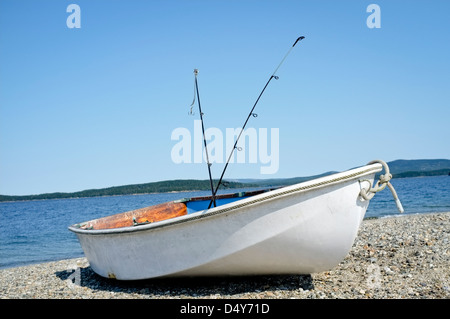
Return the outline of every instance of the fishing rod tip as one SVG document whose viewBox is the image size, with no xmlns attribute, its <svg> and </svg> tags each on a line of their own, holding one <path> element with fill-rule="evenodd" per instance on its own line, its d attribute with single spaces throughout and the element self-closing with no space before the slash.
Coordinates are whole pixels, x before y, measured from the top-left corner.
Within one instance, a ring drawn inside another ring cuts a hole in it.
<svg viewBox="0 0 450 319">
<path fill-rule="evenodd" d="M 304 39 L 306 37 L 303 36 L 301 36 L 298 38 L 297 39 L 293 45 L 293 48 L 297 43 L 298 42 Z"/>
</svg>

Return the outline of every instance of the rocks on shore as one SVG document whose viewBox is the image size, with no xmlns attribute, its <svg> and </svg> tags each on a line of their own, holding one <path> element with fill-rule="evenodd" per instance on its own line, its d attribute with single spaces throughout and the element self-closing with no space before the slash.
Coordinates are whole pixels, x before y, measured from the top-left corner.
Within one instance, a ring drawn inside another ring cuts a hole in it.
<svg viewBox="0 0 450 319">
<path fill-rule="evenodd" d="M 22 299 L 37 298 L 53 299 L 66 298 L 92 299 L 97 298 L 141 298 L 162 299 L 185 298 L 204 298 L 219 299 L 223 298 L 266 299 L 305 299 L 342 298 L 349 299 L 372 298 L 450 298 L 450 213 L 433 214 L 409 215 L 389 218 L 364 220 L 352 249 L 344 260 L 336 267 L 330 271 L 308 275 L 238 277 L 159 279 L 131 282 L 126 282 L 102 278 L 93 272 L 85 258 L 80 258 L 0 270 L 0 298 Z"/>
</svg>

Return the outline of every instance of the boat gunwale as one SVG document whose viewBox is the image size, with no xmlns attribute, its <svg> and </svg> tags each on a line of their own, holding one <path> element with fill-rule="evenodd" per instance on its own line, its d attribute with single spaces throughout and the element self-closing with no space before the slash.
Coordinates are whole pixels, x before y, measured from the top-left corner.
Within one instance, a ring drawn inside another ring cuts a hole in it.
<svg viewBox="0 0 450 319">
<path fill-rule="evenodd" d="M 262 193 L 264 193 L 283 187 L 275 187 L 271 188 L 267 188 L 250 191 L 248 191 L 233 193 L 219 194 L 215 196 L 216 200 L 219 199 L 226 199 L 235 198 L 250 197 L 258 195 Z M 211 201 L 212 196 L 198 196 L 194 197 L 189 197 L 178 199 L 171 202 L 178 203 L 182 203 L 200 201 Z"/>
<path fill-rule="evenodd" d="M 279 188 L 258 194 L 216 207 L 181 216 L 176 217 L 147 224 L 109 229 L 83 229 L 76 227 L 77 223 L 67 228 L 74 233 L 86 235 L 108 235 L 128 233 L 156 229 L 179 224 L 230 212 L 253 204 L 260 203 L 275 198 L 318 189 L 345 181 L 349 181 L 368 174 L 380 172 L 382 169 L 382 165 L 378 163 L 374 163 L 355 168 L 345 171 L 336 173 L 322 177 L 288 186 Z M 186 202 L 189 198 L 170 201 L 174 203 Z"/>
</svg>

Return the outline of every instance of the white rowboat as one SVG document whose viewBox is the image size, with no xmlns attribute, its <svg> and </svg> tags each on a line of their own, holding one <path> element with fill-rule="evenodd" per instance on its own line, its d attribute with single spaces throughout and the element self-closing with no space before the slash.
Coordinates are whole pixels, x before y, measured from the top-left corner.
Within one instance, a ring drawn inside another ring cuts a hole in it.
<svg viewBox="0 0 450 319">
<path fill-rule="evenodd" d="M 207 209 L 211 197 L 183 199 L 73 225 L 69 227 L 77 236 L 92 269 L 99 275 L 120 280 L 135 280 L 159 277 L 180 276 L 256 275 L 269 274 L 307 274 L 325 271 L 333 268 L 341 262 L 350 250 L 373 194 L 388 184 L 397 200 L 395 192 L 389 183 L 390 175 L 386 164 L 382 162 L 388 174 L 381 176 L 376 186 L 372 187 L 375 174 L 383 169 L 378 161 L 364 166 L 297 184 L 273 190 L 221 195 L 216 196 L 217 207 Z"/>
</svg>

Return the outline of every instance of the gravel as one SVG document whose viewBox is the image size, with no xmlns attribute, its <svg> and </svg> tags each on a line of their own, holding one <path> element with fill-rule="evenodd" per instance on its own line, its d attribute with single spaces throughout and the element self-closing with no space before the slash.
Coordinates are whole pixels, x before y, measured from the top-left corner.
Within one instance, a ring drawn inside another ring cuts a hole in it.
<svg viewBox="0 0 450 319">
<path fill-rule="evenodd" d="M 425 214 L 364 220 L 352 249 L 344 260 L 335 268 L 326 272 L 303 275 L 240 277 L 190 278 L 174 279 L 158 279 L 130 282 L 102 278 L 93 272 L 85 258 L 71 259 L 0 270 L 0 299 L 109 299 L 113 298 L 128 299 L 181 299 L 185 298 L 194 299 L 335 299 L 395 299 L 399 298 L 414 299 L 448 299 L 450 295 L 450 212 L 447 213 Z"/>
</svg>

